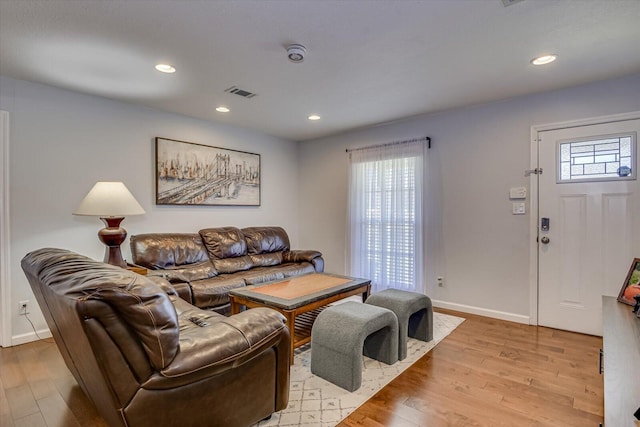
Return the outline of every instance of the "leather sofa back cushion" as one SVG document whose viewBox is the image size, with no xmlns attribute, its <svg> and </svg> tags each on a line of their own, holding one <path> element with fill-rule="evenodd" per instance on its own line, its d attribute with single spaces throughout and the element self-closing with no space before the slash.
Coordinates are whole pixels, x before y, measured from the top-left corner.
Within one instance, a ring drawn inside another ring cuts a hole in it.
<svg viewBox="0 0 640 427">
<path fill-rule="evenodd" d="M 288 251 L 290 247 L 290 242 L 286 231 L 280 227 L 250 227 L 242 229 L 246 241 L 248 254 L 261 254 Z"/>
<path fill-rule="evenodd" d="M 199 235 L 195 233 L 153 233 L 149 234 L 132 235 L 130 239 L 130 245 L 134 263 L 152 269 L 166 269 L 174 267 L 186 266 L 192 264 L 202 263 L 209 260 L 206 250 Z"/>
<path fill-rule="evenodd" d="M 239 271 L 247 270 L 253 267 L 253 263 L 251 259 L 247 254 L 247 246 L 244 235 L 241 230 L 235 227 L 222 227 L 199 230 L 199 233 L 210 257 L 214 267 L 218 273 L 233 273 Z"/>
<path fill-rule="evenodd" d="M 240 229 L 233 227 L 223 227 L 219 228 L 212 228 L 200 230 L 199 233 L 211 259 L 220 259 L 240 257 L 247 254 L 247 245 L 243 234 Z"/>
</svg>

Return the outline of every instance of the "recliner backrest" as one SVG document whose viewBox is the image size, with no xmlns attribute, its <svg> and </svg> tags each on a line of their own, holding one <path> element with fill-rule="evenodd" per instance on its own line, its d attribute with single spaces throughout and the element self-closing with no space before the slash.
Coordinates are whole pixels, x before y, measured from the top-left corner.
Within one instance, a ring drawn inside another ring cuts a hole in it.
<svg viewBox="0 0 640 427">
<path fill-rule="evenodd" d="M 114 266 L 98 262 L 67 250 L 45 248 L 26 254 L 21 264 L 44 316 L 67 365 L 78 382 L 96 405 L 113 405 L 111 398 L 121 406 L 126 403 L 152 371 L 161 369 L 169 365 L 179 350 L 179 327 L 176 311 L 168 295 L 156 284 L 145 277 Z"/>
</svg>

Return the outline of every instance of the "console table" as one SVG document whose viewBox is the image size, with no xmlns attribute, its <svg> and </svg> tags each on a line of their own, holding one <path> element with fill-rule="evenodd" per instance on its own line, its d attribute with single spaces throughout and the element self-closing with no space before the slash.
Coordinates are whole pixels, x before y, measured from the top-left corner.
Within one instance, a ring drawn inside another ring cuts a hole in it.
<svg viewBox="0 0 640 427">
<path fill-rule="evenodd" d="M 640 406 L 640 320 L 635 317 L 631 306 L 619 303 L 614 297 L 605 297 L 603 299 L 603 323 L 604 413 L 605 427 L 629 427 L 640 426 L 640 421 L 637 421 L 633 415 Z"/>
</svg>

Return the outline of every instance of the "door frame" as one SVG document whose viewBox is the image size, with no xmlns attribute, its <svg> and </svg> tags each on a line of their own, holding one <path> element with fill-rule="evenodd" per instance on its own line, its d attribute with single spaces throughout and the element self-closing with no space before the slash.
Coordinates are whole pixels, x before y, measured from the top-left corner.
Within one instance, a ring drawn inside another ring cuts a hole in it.
<svg viewBox="0 0 640 427">
<path fill-rule="evenodd" d="M 530 224 L 529 228 L 530 242 L 529 297 L 529 325 L 538 325 L 539 293 L 539 270 L 538 243 L 539 199 L 539 182 L 537 174 L 531 174 L 530 177 Z M 539 132 L 548 131 L 623 121 L 640 119 L 640 111 L 634 111 L 632 112 L 567 121 L 550 123 L 531 126 L 531 159 L 530 168 L 535 169 L 539 167 Z M 555 170 L 546 172 L 555 174 Z"/>
<path fill-rule="evenodd" d="M 7 347 L 12 345 L 11 330 L 12 332 L 11 315 L 12 291 L 10 277 L 10 255 L 9 234 L 10 230 L 9 213 L 10 213 L 9 204 L 9 112 L 0 110 L 0 165 L 3 169 L 0 173 L 0 187 L 2 191 L 0 203 L 0 319 L 2 323 L 2 327 L 0 331 L 0 346 Z"/>
</svg>

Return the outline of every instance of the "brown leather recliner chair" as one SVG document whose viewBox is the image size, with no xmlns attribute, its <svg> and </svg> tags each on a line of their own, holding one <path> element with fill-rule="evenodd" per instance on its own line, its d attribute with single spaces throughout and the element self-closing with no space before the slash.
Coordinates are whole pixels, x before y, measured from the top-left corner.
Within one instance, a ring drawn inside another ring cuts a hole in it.
<svg viewBox="0 0 640 427">
<path fill-rule="evenodd" d="M 178 297 L 164 279 L 146 277 L 61 249 L 41 249 L 25 255 L 22 266 L 66 364 L 80 385 L 110 426 L 248 426 L 287 406 L 289 389 L 289 332 L 282 315 L 270 309 L 254 309 L 229 317 L 196 308 Z"/>
</svg>

